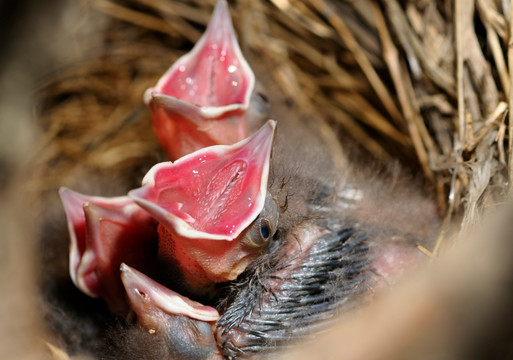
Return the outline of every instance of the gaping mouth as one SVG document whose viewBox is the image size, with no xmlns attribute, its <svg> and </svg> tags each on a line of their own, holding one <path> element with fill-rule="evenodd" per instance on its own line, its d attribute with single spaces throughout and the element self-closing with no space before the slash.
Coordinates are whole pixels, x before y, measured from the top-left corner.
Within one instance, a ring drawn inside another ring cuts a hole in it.
<svg viewBox="0 0 513 360">
<path fill-rule="evenodd" d="M 251 137 L 231 146 L 215 146 L 197 151 L 182 158 L 173 163 L 169 162 L 159 164 L 153 167 L 144 178 L 142 187 L 130 192 L 129 196 L 171 232 L 186 238 L 220 240 L 233 240 L 248 226 L 252 223 L 264 207 L 275 126 L 275 122 L 271 120 Z"/>
<path fill-rule="evenodd" d="M 231 145 L 245 138 L 262 124 L 265 118 L 260 118 L 251 111 L 250 103 L 255 86 L 255 76 L 242 54 L 237 41 L 226 1 L 218 1 L 213 15 L 204 34 L 191 51 L 177 60 L 161 78 L 155 86 L 146 90 L 143 99 L 151 110 L 156 136 L 171 160 L 175 160 L 194 151 L 208 146 L 224 144 Z"/>
<path fill-rule="evenodd" d="M 122 281 L 127 293 L 128 299 L 131 304 L 134 311 L 143 319 L 152 319 L 153 313 L 156 309 L 168 315 L 183 315 L 195 319 L 203 321 L 216 321 L 219 317 L 219 313 L 212 307 L 203 305 L 177 293 L 167 288 L 148 277 L 142 273 L 122 263 L 120 267 Z M 158 319 L 151 326 L 159 326 Z"/>
<path fill-rule="evenodd" d="M 174 97 L 202 107 L 219 107 L 237 104 L 247 107 L 254 87 L 255 79 L 253 72 L 244 58 L 238 45 L 226 2 L 220 0 L 215 9 L 206 31 L 191 51 L 177 60 L 171 68 L 167 71 L 154 88 L 148 89 L 145 95 L 145 101 L 148 105 L 152 101 L 154 96 L 164 96 Z"/>
</svg>

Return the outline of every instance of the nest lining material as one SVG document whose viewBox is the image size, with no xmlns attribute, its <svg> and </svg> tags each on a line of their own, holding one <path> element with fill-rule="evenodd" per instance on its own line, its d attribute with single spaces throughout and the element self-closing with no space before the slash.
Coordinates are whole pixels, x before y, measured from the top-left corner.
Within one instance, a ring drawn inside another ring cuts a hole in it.
<svg viewBox="0 0 513 360">
<path fill-rule="evenodd" d="M 477 221 L 482 210 L 506 198 L 509 188 L 509 179 L 513 176 L 511 127 L 507 109 L 513 101 L 509 94 L 513 77 L 508 71 L 513 51 L 508 49 L 511 14 L 509 1 L 422 1 L 401 3 L 396 0 L 360 1 L 312 0 L 302 2 L 283 0 L 258 1 L 242 0 L 229 4 L 244 54 L 266 54 L 275 82 L 287 96 L 308 111 L 328 120 L 337 131 L 349 135 L 375 158 L 384 162 L 398 159 L 414 170 L 419 169 L 436 191 L 444 223 L 443 232 L 456 217 L 464 227 Z M 105 16 L 100 44 L 95 44 L 81 62 L 48 80 L 41 89 L 39 117 L 45 140 L 38 158 L 38 190 L 52 190 L 61 185 L 73 186 L 73 169 L 78 161 L 100 173 L 108 169 L 114 177 L 134 170 L 135 164 L 146 158 L 156 162 L 159 158 L 159 149 L 147 120 L 149 116 L 141 100 L 143 91 L 154 83 L 173 61 L 189 49 L 200 36 L 212 12 L 214 1 L 122 0 L 90 0 L 86 2 L 91 17 Z M 135 169 L 142 174 L 146 169 Z"/>
</svg>

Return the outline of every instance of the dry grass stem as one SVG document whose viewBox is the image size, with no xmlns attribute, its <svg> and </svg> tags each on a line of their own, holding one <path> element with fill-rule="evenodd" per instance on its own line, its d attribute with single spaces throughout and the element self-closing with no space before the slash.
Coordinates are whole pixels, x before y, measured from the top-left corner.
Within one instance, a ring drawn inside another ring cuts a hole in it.
<svg viewBox="0 0 513 360">
<path fill-rule="evenodd" d="M 404 4 L 396 0 L 364 0 L 356 2 L 317 0 L 298 2 L 287 0 L 257 1 L 241 0 L 230 5 L 241 46 L 251 62 L 261 62 L 284 94 L 307 112 L 327 121 L 334 129 L 351 137 L 373 157 L 384 163 L 397 159 L 414 171 L 421 170 L 424 178 L 435 190 L 444 224 L 442 233 L 447 233 L 451 223 L 468 225 L 474 222 L 491 202 L 502 200 L 503 189 L 513 187 L 513 152 L 511 108 L 513 101 L 510 90 L 512 86 L 513 46 L 509 34 L 513 32 L 509 3 L 486 0 L 464 0 L 408 3 Z M 158 150 L 141 97 L 145 88 L 153 84 L 172 62 L 190 48 L 201 34 L 210 16 L 215 1 L 89 0 L 91 18 L 101 12 L 108 17 L 103 42 L 93 47 L 77 65 L 47 78 L 40 91 L 39 123 L 44 133 L 33 189 L 45 191 L 57 188 L 56 179 L 72 179 L 73 162 L 83 159 L 88 168 L 98 172 L 113 168 L 120 173 L 143 171 L 134 165 L 143 158 L 158 158 Z M 433 253 L 438 253 L 439 243 Z"/>
</svg>

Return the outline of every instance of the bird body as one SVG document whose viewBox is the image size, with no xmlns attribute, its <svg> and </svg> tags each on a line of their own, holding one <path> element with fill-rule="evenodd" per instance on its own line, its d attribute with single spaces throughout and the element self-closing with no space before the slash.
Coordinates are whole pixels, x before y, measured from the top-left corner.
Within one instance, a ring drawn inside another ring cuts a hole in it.
<svg viewBox="0 0 513 360">
<path fill-rule="evenodd" d="M 226 106 L 225 102 L 206 105 L 197 99 L 177 99 L 177 93 L 165 95 L 167 76 L 177 70 L 173 66 L 158 85 L 146 92 L 145 99 L 152 112 L 157 136 L 173 162 L 157 164 L 146 176 L 142 186 L 121 199 L 131 207 L 135 204 L 150 215 L 148 238 L 158 237 L 158 257 L 153 250 L 148 272 L 141 268 L 133 268 L 122 255 L 116 258 L 121 271 L 111 265 L 99 268 L 98 252 L 84 250 L 89 248 L 85 240 L 75 241 L 80 257 L 75 263 L 93 266 L 100 286 L 78 286 L 86 294 L 104 297 L 111 309 L 116 302 L 129 307 L 127 315 L 106 321 L 122 323 L 108 331 L 108 340 L 122 337 L 123 341 L 102 340 L 102 330 L 96 333 L 99 343 L 97 352 L 103 358 L 194 359 L 248 358 L 258 353 L 266 354 L 278 351 L 322 328 L 339 313 L 353 308 L 370 296 L 372 291 L 394 281 L 407 264 L 416 264 L 423 260 L 415 244 L 433 239 L 438 223 L 436 208 L 431 201 L 401 179 L 401 173 L 378 176 L 361 163 L 351 163 L 349 154 L 343 151 L 330 128 L 313 114 L 306 113 L 282 94 L 267 71 L 258 68 L 257 78 L 272 99 L 267 116 L 278 122 L 269 122 L 251 136 L 230 145 L 219 145 L 227 139 L 206 144 L 196 140 L 203 138 L 205 129 L 233 134 L 221 121 L 196 128 L 200 133 L 169 129 L 161 123 L 177 119 L 178 123 L 207 106 Z M 72 238 L 91 238 L 98 228 L 93 226 L 95 200 L 91 197 L 92 206 L 79 203 L 87 211 L 79 217 L 79 225 L 70 225 Z M 239 112 L 253 113 L 251 99 L 252 87 L 248 86 Z M 221 0 L 213 21 L 228 21 L 226 3 Z M 108 289 L 110 283 L 122 284 L 125 288 L 111 296 L 108 291 L 95 291 L 98 287 Z M 73 276 L 82 280 L 81 265 L 71 267 Z M 202 81 L 205 74 L 201 72 L 187 74 Z M 212 166 L 199 167 L 206 158 Z M 232 224 L 231 234 L 222 227 Z M 132 227 L 128 222 L 121 233 Z M 192 140 L 177 140 L 176 135 Z M 194 142 L 199 148 L 185 146 Z M 224 108 L 218 114 L 231 112 Z M 244 115 L 238 121 L 248 120 Z"/>
</svg>

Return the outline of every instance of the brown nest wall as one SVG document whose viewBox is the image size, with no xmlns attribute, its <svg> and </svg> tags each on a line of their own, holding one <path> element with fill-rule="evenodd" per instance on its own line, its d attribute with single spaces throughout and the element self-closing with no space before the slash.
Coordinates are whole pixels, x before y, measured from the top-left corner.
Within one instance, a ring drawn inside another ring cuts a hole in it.
<svg viewBox="0 0 513 360">
<path fill-rule="evenodd" d="M 350 137 L 376 159 L 385 162 L 397 159 L 415 172 L 421 172 L 427 183 L 435 189 L 446 229 L 456 214 L 465 225 L 475 222 L 480 210 L 503 199 L 507 195 L 509 179 L 512 174 L 510 128 L 508 114 L 511 78 L 508 70 L 510 22 L 509 2 L 477 0 L 399 2 L 395 0 L 369 1 L 312 0 L 300 2 L 286 0 L 256 1 L 242 0 L 229 4 L 243 50 L 250 62 L 266 62 L 276 83 L 284 94 L 307 110 L 327 119 L 339 133 Z M 153 163 L 161 157 L 149 123 L 148 113 L 141 101 L 143 91 L 155 82 L 174 60 L 187 51 L 200 36 L 212 12 L 214 1 L 122 1 L 92 0 L 85 3 L 83 20 L 74 31 L 88 26 L 97 29 L 96 40 L 83 46 L 88 48 L 80 62 L 60 72 L 45 83 L 41 93 L 40 122 L 45 138 L 43 150 L 39 155 L 38 189 L 52 191 L 61 184 L 72 186 L 78 161 L 91 173 L 111 171 L 119 178 L 128 171 L 143 174 L 146 169 L 136 168 L 143 158 Z"/>
<path fill-rule="evenodd" d="M 377 161 L 385 164 L 398 161 L 423 179 L 435 192 L 443 221 L 440 238 L 444 240 L 452 225 L 464 228 L 479 221 L 484 211 L 506 200 L 513 175 L 513 126 L 508 111 L 513 101 L 510 96 L 513 80 L 510 70 L 513 53 L 510 49 L 511 9 L 509 1 L 476 0 L 428 1 L 365 0 L 351 1 L 319 0 L 298 1 L 286 0 L 242 0 L 229 3 L 243 51 L 250 62 L 264 64 L 283 93 L 303 109 L 327 120 L 342 140 L 356 143 Z M 41 216 L 62 215 L 56 190 L 63 185 L 85 193 L 96 194 L 95 187 L 101 184 L 105 196 L 122 194 L 137 185 L 150 166 L 164 158 L 153 134 L 150 115 L 142 102 L 142 95 L 178 57 L 188 51 L 199 38 L 212 12 L 215 1 L 125 0 L 89 0 L 77 3 L 80 21 L 65 29 L 77 35 L 77 42 L 69 45 L 80 48 L 78 60 L 47 75 L 38 91 L 39 101 L 35 116 L 41 140 L 36 147 L 30 188 L 39 199 Z M 467 293 L 461 292 L 456 299 L 480 296 L 487 289 L 468 283 Z M 469 266 L 468 257 L 459 261 L 468 267 L 460 271 L 461 279 L 472 279 L 480 267 Z M 506 253 L 500 247 L 488 257 L 491 269 L 498 255 Z M 467 284 L 456 276 L 450 284 Z M 433 252 L 437 253 L 445 242 L 439 241 Z M 481 258 L 482 252 L 472 252 L 472 259 Z M 399 300 L 399 313 L 406 309 Z M 476 281 L 491 287 L 496 283 Z M 62 259 L 61 270 L 66 268 L 66 259 Z M 435 294 L 427 281 L 426 289 Z M 499 271 L 508 271 L 504 265 Z"/>
</svg>

